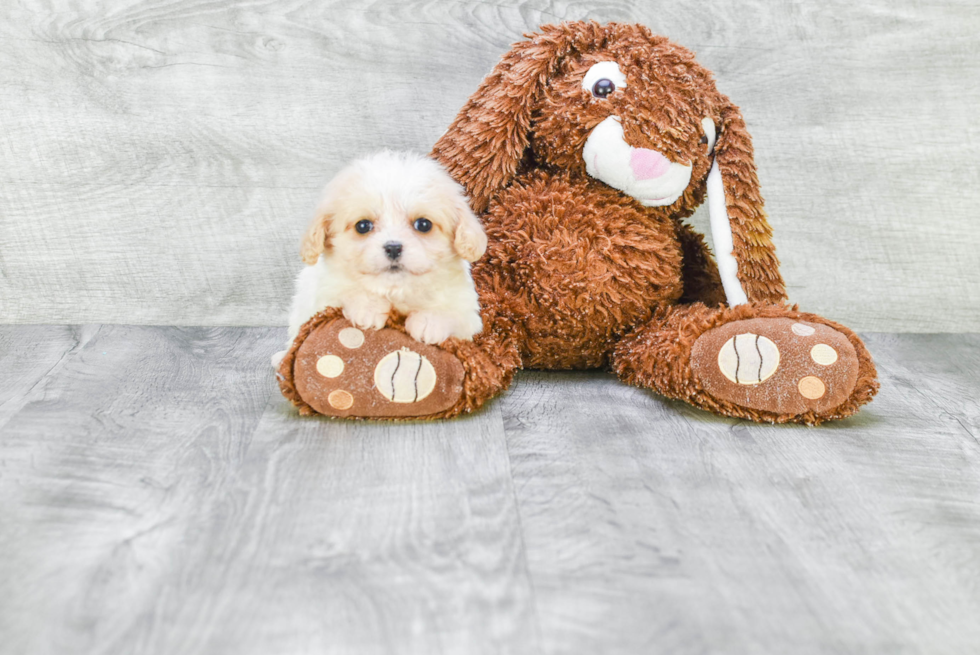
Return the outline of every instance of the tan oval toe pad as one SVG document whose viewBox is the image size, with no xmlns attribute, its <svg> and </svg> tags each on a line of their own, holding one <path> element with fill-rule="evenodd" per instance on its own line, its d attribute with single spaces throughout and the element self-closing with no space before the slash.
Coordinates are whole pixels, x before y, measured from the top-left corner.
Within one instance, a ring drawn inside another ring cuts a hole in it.
<svg viewBox="0 0 980 655">
<path fill-rule="evenodd" d="M 749 408 L 786 415 L 797 415 L 809 411 L 822 412 L 833 408 L 845 401 L 854 389 L 857 379 L 858 361 L 854 348 L 843 334 L 826 325 L 784 318 L 757 318 L 731 322 L 708 331 L 695 341 L 691 356 L 692 371 L 706 392 L 718 399 Z"/>
</svg>

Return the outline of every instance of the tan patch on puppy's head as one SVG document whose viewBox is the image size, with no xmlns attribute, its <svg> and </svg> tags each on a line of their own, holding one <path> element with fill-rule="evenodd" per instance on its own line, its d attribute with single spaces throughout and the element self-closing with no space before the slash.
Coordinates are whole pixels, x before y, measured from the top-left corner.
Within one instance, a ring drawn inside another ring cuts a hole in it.
<svg viewBox="0 0 980 655">
<path fill-rule="evenodd" d="M 330 248 L 329 231 L 329 226 L 332 216 L 325 208 L 322 212 L 318 209 L 317 213 L 305 232 L 301 242 L 300 253 L 302 260 L 308 265 L 315 265 L 320 255 Z"/>
<path fill-rule="evenodd" d="M 486 252 L 487 238 L 482 225 L 472 210 L 461 186 L 451 179 L 440 167 L 440 174 L 430 179 L 430 186 L 414 208 L 414 212 L 431 220 L 451 241 L 455 254 L 470 262 L 476 262 Z"/>
</svg>

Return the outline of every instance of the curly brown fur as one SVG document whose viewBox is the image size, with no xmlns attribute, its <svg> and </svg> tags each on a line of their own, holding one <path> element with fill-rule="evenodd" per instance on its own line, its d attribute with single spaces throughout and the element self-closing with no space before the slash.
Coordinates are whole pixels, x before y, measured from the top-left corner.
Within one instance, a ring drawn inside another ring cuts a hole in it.
<svg viewBox="0 0 980 655">
<path fill-rule="evenodd" d="M 468 191 L 475 211 L 484 212 L 505 188 L 538 169 L 565 170 L 583 186 L 600 183 L 587 176 L 581 152 L 591 130 L 609 115 L 621 116 L 625 138 L 631 145 L 660 151 L 676 161 L 689 161 L 693 167 L 692 181 L 679 199 L 669 206 L 642 208 L 652 217 L 676 219 L 689 216 L 704 199 L 706 179 L 713 155 L 725 180 L 726 199 L 741 283 L 751 301 L 779 302 L 786 298 L 758 183 L 750 137 L 737 107 L 716 89 L 711 73 L 699 65 L 690 51 L 637 24 L 576 22 L 545 26 L 510 49 L 461 110 L 445 135 L 436 144 L 432 152 Z M 616 60 L 633 81 L 630 87 L 602 102 L 590 102 L 580 84 L 584 71 L 599 60 Z M 719 134 L 712 154 L 702 147 L 700 121 L 706 116 L 715 121 Z"/>
<path fill-rule="evenodd" d="M 683 293 L 677 303 L 684 304 L 699 302 L 709 306 L 719 306 L 726 303 L 724 291 L 718 270 L 702 236 L 685 223 L 678 220 L 676 225 L 677 235 L 682 249 L 683 261 L 681 274 L 684 285 Z"/>
<path fill-rule="evenodd" d="M 482 297 L 494 290 L 506 315 L 519 318 L 523 363 L 525 367 L 555 369 L 605 367 L 609 350 L 633 325 L 646 321 L 657 304 L 672 304 L 681 294 L 681 254 L 672 221 L 639 211 L 634 203 L 617 191 L 599 183 L 581 186 L 574 173 L 535 171 L 504 190 L 486 217 L 489 245 L 487 255 L 474 266 L 473 276 Z"/>
</svg>

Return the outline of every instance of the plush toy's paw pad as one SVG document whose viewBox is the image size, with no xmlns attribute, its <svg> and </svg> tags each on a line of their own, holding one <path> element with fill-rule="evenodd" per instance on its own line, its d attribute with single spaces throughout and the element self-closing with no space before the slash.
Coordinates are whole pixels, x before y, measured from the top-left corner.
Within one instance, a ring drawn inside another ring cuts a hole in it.
<svg viewBox="0 0 980 655">
<path fill-rule="evenodd" d="M 362 330 L 355 327 L 347 320 L 339 319 L 323 325 L 313 331 L 298 348 L 293 370 L 296 390 L 307 404 L 321 414 L 338 417 L 393 418 L 422 417 L 446 410 L 455 404 L 462 394 L 463 366 L 455 356 L 437 347 L 419 343 L 404 333 L 394 329 Z"/>
<path fill-rule="evenodd" d="M 859 362 L 854 348 L 846 336 L 829 326 L 784 318 L 757 318 L 728 323 L 708 331 L 699 337 L 692 348 L 691 359 L 692 371 L 707 393 L 718 399 L 734 403 L 744 407 L 786 415 L 798 415 L 810 411 L 821 413 L 836 407 L 848 399 L 856 386 Z"/>
</svg>

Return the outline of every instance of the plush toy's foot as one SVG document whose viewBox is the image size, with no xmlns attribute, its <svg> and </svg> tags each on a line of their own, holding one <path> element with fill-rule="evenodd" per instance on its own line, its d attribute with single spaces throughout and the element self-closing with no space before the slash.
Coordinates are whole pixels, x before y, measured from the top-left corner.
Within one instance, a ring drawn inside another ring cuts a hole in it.
<svg viewBox="0 0 980 655">
<path fill-rule="evenodd" d="M 318 413 L 336 417 L 419 417 L 435 414 L 451 408 L 459 399 L 462 393 L 463 367 L 459 360 L 447 352 L 418 342 L 402 332 L 393 329 L 363 330 L 354 327 L 345 319 L 338 319 L 323 325 L 311 332 L 298 348 L 292 366 L 292 377 L 295 390 L 306 404 Z"/>
<path fill-rule="evenodd" d="M 873 397 L 878 387 L 874 365 L 861 340 L 848 329 L 823 318 L 780 306 L 747 306 L 713 309 L 698 305 L 672 308 L 659 314 L 655 322 L 624 341 L 617 350 L 616 368 L 625 379 L 724 415 L 763 421 L 815 424 L 850 415 Z"/>
<path fill-rule="evenodd" d="M 705 392 L 716 398 L 745 407 L 783 415 L 802 415 L 809 412 L 819 415 L 842 404 L 854 390 L 858 375 L 858 359 L 854 348 L 843 334 L 823 324 L 780 318 L 758 318 L 730 322 L 707 331 L 695 341 L 691 354 L 691 367 L 695 379 L 700 382 Z"/>
<path fill-rule="evenodd" d="M 403 324 L 397 323 L 380 330 L 356 328 L 336 310 L 328 310 L 312 318 L 303 328 L 279 365 L 278 375 L 282 391 L 304 415 L 317 413 L 332 417 L 390 419 L 441 418 L 472 410 L 509 382 L 511 376 L 500 372 L 472 342 L 447 341 L 440 347 L 420 343 L 405 333 Z"/>
</svg>

